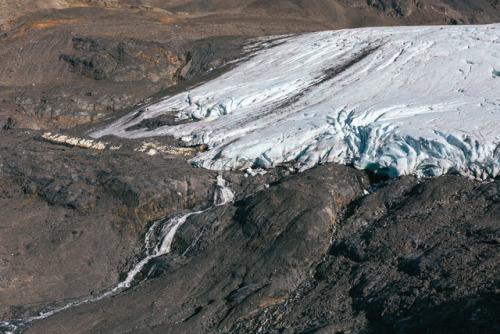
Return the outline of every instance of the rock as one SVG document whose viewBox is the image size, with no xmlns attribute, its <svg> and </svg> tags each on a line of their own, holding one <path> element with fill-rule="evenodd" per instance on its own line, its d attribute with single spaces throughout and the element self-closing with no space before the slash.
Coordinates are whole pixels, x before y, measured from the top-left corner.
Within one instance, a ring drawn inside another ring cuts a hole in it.
<svg viewBox="0 0 500 334">
<path fill-rule="evenodd" d="M 176 84 L 178 73 L 188 61 L 186 54 L 176 50 L 176 45 L 164 45 L 157 43 L 149 43 L 132 39 L 121 42 L 104 40 L 100 42 L 90 38 L 73 37 L 72 41 L 74 50 L 79 54 L 62 54 L 58 57 L 69 64 L 74 72 L 95 80 L 109 79 L 117 82 L 149 80 L 155 82 L 165 79 L 170 86 Z"/>
</svg>

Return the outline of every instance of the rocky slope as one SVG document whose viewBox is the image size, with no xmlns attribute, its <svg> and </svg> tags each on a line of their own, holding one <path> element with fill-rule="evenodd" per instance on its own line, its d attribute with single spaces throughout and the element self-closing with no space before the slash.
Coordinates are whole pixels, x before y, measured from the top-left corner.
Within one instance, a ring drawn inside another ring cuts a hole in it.
<svg viewBox="0 0 500 334">
<path fill-rule="evenodd" d="M 0 314 L 2 319 L 24 316 L 48 302 L 88 295 L 108 287 L 118 281 L 119 275 L 131 265 L 132 258 L 141 248 L 140 236 L 150 221 L 178 211 L 209 206 L 213 197 L 215 173 L 193 168 L 186 163 L 184 154 L 160 153 L 152 157 L 141 151 L 143 143 L 129 144 L 116 150 L 100 150 L 83 148 L 47 141 L 38 133 L 11 130 L 2 132 L 0 163 L 2 195 L 0 199 L 2 211 L 1 232 L 2 287 L 0 291 Z M 129 173 L 134 169 L 142 172 Z"/>
<path fill-rule="evenodd" d="M 67 1 L 3 1 L 0 5 L 0 246 L 0 320 L 19 325 L 14 319 L 25 318 L 76 301 L 86 300 L 116 285 L 142 256 L 147 230 L 157 220 L 179 213 L 209 209 L 188 218 L 175 235 L 170 253 L 152 260 L 136 278 L 132 287 L 111 297 L 70 309 L 40 321 L 20 325 L 17 330 L 38 333 L 89 332 L 93 333 L 122 332 L 386 332 L 499 331 L 499 181 L 475 182 L 452 176 L 420 180 L 410 177 L 395 179 L 373 188 L 381 179 L 348 166 L 324 165 L 296 175 L 281 167 L 256 176 L 228 172 L 223 175 L 236 195 L 236 201 L 214 208 L 218 172 L 194 168 L 185 161 L 205 147 L 184 148 L 173 138 L 127 140 L 107 136 L 90 144 L 83 133 L 107 119 L 117 117 L 138 104 L 180 91 L 221 74 L 240 58 L 250 37 L 373 25 L 483 23 L 499 21 L 498 1 L 350 1 L 338 0 L 288 1 L 157 1 L 153 0 Z M 0 332 L 13 329 L 2 322 Z"/>
<path fill-rule="evenodd" d="M 444 330 L 498 332 L 498 306 L 499 182 L 482 184 L 454 176 L 447 176 L 423 181 L 409 177 L 389 181 L 367 196 L 362 195 L 362 189 L 369 186 L 367 174 L 348 167 L 327 165 L 296 175 L 286 177 L 231 205 L 208 211 L 196 219 L 189 219 L 178 232 L 172 253 L 157 259 L 142 272 L 150 279 L 119 295 L 61 313 L 35 324 L 28 332 L 38 333 L 71 331 L 78 327 L 80 332 L 241 332 L 417 332 L 422 331 L 439 332 Z"/>
<path fill-rule="evenodd" d="M 494 333 L 500 329 L 498 318 L 500 308 L 498 271 L 499 219 L 499 183 L 477 184 L 451 175 L 421 182 L 412 178 L 393 180 L 368 196 L 353 202 L 339 222 L 327 255 L 311 276 L 284 303 L 261 310 L 255 315 L 247 316 L 232 327 L 237 332 L 253 332 L 259 329 L 264 332 L 381 332 L 385 333 L 432 332 L 473 332 Z"/>
</svg>

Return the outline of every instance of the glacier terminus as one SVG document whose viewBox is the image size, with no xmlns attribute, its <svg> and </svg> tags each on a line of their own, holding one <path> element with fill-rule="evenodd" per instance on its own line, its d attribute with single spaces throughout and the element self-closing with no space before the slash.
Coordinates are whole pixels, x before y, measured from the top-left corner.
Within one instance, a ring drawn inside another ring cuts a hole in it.
<svg viewBox="0 0 500 334">
<path fill-rule="evenodd" d="M 222 76 L 178 94 L 165 97 L 91 133 L 92 138 L 111 134 L 131 138 L 169 135 L 182 139 L 188 146 L 206 144 L 208 148 L 190 161 L 197 166 L 218 170 L 244 170 L 250 168 L 270 168 L 283 165 L 302 170 L 327 162 L 350 164 L 394 177 L 409 174 L 432 176 L 451 172 L 482 179 L 498 176 L 500 169 L 500 24 L 477 26 L 385 27 L 341 30 L 256 39 L 247 47 L 250 54 Z M 142 125 L 162 115 L 175 115 L 175 124 L 150 127 Z"/>
</svg>

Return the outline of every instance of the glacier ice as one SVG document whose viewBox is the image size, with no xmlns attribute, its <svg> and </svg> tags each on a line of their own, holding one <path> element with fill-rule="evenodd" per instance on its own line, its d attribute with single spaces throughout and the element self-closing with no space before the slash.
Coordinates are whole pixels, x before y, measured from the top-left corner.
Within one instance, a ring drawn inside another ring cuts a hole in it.
<svg viewBox="0 0 500 334">
<path fill-rule="evenodd" d="M 500 171 L 500 79 L 497 75 L 500 64 L 500 24 L 471 26 L 383 27 L 320 32 L 255 41 L 266 47 L 254 49 L 253 54 L 224 75 L 182 93 L 164 98 L 148 106 L 145 112 L 133 113 L 91 133 L 94 138 L 110 134 L 131 138 L 170 135 L 180 138 L 188 145 L 206 144 L 210 148 L 190 161 L 196 165 L 217 170 L 245 170 L 249 168 L 268 168 L 285 164 L 303 170 L 324 162 L 349 163 L 393 177 L 406 174 L 433 175 L 454 172 L 478 178 L 495 177 Z M 146 119 L 166 114 L 175 114 L 178 120 L 197 120 L 172 126 L 167 125 L 151 130 L 131 127 Z"/>
</svg>

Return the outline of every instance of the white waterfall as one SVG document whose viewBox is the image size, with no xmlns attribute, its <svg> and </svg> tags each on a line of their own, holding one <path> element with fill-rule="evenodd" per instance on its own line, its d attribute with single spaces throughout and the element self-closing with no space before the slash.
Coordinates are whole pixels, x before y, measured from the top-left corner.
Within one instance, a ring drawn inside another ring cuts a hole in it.
<svg viewBox="0 0 500 334">
<path fill-rule="evenodd" d="M 220 206 L 233 201 L 234 199 L 234 194 L 230 188 L 226 186 L 226 182 L 223 178 L 222 173 L 220 173 L 217 178 L 217 188 L 218 192 L 216 192 L 215 199 L 214 201 L 216 206 Z"/>
<path fill-rule="evenodd" d="M 205 211 L 199 211 L 195 212 L 192 212 L 179 215 L 173 217 L 163 224 L 159 236 L 156 238 L 157 242 L 154 246 L 151 243 L 151 239 L 153 239 L 162 220 L 160 220 L 154 223 L 146 234 L 145 239 L 145 248 L 146 256 L 133 267 L 128 273 L 127 278 L 113 289 L 113 292 L 121 289 L 130 287 L 135 277 L 151 259 L 166 254 L 170 252 L 173 239 L 179 227 L 183 224 L 189 216 L 201 213 Z"/>
</svg>

